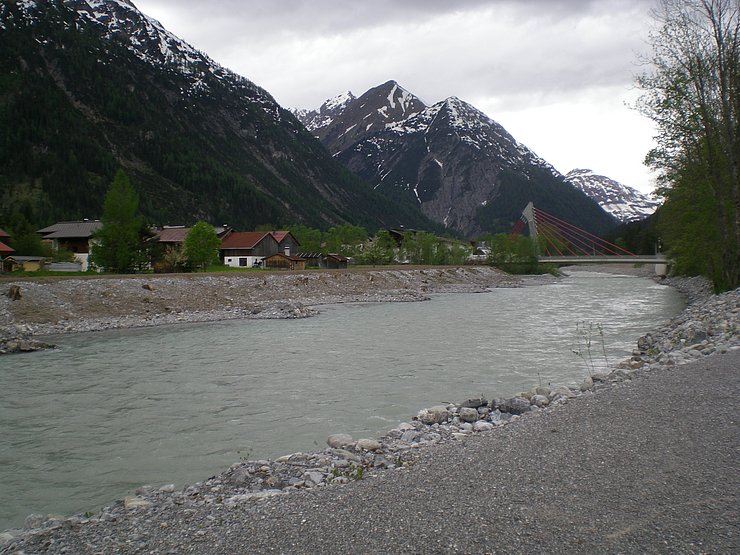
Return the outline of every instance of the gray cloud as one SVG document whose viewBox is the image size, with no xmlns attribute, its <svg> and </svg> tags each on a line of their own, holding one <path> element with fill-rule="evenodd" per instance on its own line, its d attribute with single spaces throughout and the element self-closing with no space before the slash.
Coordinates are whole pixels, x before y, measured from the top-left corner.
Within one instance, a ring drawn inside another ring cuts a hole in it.
<svg viewBox="0 0 740 555">
<path fill-rule="evenodd" d="M 649 11 L 657 0 L 380 0 L 353 2 L 334 0 L 210 0 L 133 0 L 141 11 L 160 20 L 164 26 L 220 63 L 266 88 L 285 107 L 315 108 L 326 98 L 349 89 L 358 94 L 392 78 L 430 104 L 454 95 L 488 110 L 493 119 L 503 112 L 513 119 L 539 117 L 549 107 L 574 114 L 573 123 L 567 128 L 594 141 L 594 117 L 602 108 L 590 104 L 588 121 L 577 122 L 578 102 L 601 102 L 605 110 L 624 110 L 624 98 L 632 85 L 637 53 L 646 51 L 646 38 L 650 22 Z M 623 180 L 631 185 L 649 189 L 642 164 L 643 151 L 627 154 L 629 162 L 613 163 L 616 168 L 632 166 L 632 176 Z M 537 152 L 564 171 L 570 170 L 547 156 L 548 143 Z M 536 143 L 539 137 L 516 137 L 526 144 Z M 604 121 L 620 121 L 620 117 L 604 113 Z M 623 141 L 615 150 L 625 151 L 624 145 L 641 141 Z M 604 144 L 617 139 L 605 136 Z"/>
</svg>

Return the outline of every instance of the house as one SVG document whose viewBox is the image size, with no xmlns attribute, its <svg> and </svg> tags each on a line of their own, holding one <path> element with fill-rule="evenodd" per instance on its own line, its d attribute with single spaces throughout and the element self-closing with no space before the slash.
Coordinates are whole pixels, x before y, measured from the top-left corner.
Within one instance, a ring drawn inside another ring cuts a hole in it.
<svg viewBox="0 0 740 555">
<path fill-rule="evenodd" d="M 4 258 L 12 254 L 15 250 L 4 242 L 10 240 L 10 235 L 4 231 L 5 230 L 0 229 L 0 271 L 4 271 L 2 262 Z"/>
<path fill-rule="evenodd" d="M 271 233 L 275 238 L 279 246 L 279 251 L 287 255 L 295 254 L 299 252 L 300 243 L 298 241 L 289 231 L 272 231 Z"/>
<path fill-rule="evenodd" d="M 258 266 L 264 258 L 275 254 L 279 252 L 279 243 L 271 232 L 240 232 L 230 231 L 222 240 L 220 251 L 221 256 L 225 265 L 233 267 L 249 267 Z"/>
<path fill-rule="evenodd" d="M 43 269 L 47 258 L 39 256 L 29 256 L 11 255 L 3 259 L 3 271 L 7 272 L 20 271 L 31 272 Z"/>
<path fill-rule="evenodd" d="M 95 233 L 102 228 L 103 224 L 98 220 L 85 220 L 81 221 L 74 221 L 60 222 L 37 231 L 42 237 L 42 241 L 50 243 L 54 250 L 64 249 L 70 251 L 75 254 L 75 257 L 81 264 L 82 271 L 87 271 L 92 238 Z"/>
<path fill-rule="evenodd" d="M 347 257 L 337 254 L 330 253 L 323 257 L 323 267 L 329 269 L 347 269 L 349 260 Z"/>
<path fill-rule="evenodd" d="M 263 265 L 267 269 L 305 270 L 306 260 L 298 256 L 293 256 L 278 252 L 263 259 Z"/>
<path fill-rule="evenodd" d="M 165 226 L 161 228 L 156 228 L 153 230 L 155 234 L 154 240 L 160 245 L 165 248 L 170 247 L 177 247 L 182 245 L 190 229 L 189 227 L 181 226 Z"/>
<path fill-rule="evenodd" d="M 185 239 L 190 231 L 191 227 L 181 226 L 164 226 L 160 228 L 158 227 L 152 230 L 155 234 L 155 239 L 162 247 L 176 247 L 182 245 Z M 219 238 L 222 238 L 232 230 L 228 225 L 214 226 L 214 230 Z"/>
</svg>

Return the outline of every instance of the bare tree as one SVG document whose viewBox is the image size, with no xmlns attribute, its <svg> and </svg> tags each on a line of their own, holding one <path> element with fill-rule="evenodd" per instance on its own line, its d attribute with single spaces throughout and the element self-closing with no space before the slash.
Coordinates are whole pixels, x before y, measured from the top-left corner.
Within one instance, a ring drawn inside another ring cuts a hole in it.
<svg viewBox="0 0 740 555">
<path fill-rule="evenodd" d="M 716 222 L 707 222 L 708 227 L 715 224 L 719 250 L 718 258 L 709 270 L 719 288 L 737 288 L 740 269 L 740 192 L 739 187 L 740 125 L 740 5 L 737 0 L 662 0 L 653 14 L 657 26 L 650 36 L 653 52 L 649 60 L 654 70 L 637 78 L 637 85 L 645 91 L 639 103 L 640 110 L 655 122 L 658 130 L 657 147 L 648 154 L 647 163 L 661 173 L 661 191 L 667 198 L 666 204 L 681 202 L 686 203 L 688 199 L 703 200 L 712 206 L 711 212 Z M 710 198 L 700 199 L 696 194 L 688 195 L 681 188 L 693 187 L 698 191 L 705 190 Z M 676 244 L 700 244 L 694 240 Z"/>
</svg>

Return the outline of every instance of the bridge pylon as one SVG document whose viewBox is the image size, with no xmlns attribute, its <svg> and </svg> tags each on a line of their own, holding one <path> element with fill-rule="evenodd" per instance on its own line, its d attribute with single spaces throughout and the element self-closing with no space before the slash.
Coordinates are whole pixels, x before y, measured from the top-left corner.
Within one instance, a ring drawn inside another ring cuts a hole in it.
<svg viewBox="0 0 740 555">
<path fill-rule="evenodd" d="M 534 210 L 534 206 L 531 200 L 524 209 L 522 215 L 526 222 L 528 226 L 530 237 L 535 244 L 537 244 L 537 229 Z"/>
</svg>

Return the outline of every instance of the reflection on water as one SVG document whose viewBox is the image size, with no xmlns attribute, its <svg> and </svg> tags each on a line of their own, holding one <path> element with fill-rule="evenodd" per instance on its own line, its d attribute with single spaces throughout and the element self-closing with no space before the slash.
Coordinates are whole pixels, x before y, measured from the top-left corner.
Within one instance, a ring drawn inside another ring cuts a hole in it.
<svg viewBox="0 0 740 555">
<path fill-rule="evenodd" d="M 579 383 L 588 373 L 582 359 L 573 354 L 577 326 L 601 324 L 606 356 L 613 363 L 629 355 L 638 337 L 681 311 L 684 302 L 675 291 L 645 279 L 578 272 L 556 284 L 518 289 L 498 289 L 489 293 L 440 295 L 428 302 L 325 306 L 320 316 L 299 320 L 236 321 L 86 334 L 57 338 L 58 350 L 0 358 L 0 530 L 19 525 L 30 512 L 70 514 L 95 509 L 146 483 L 157 485 L 174 482 L 180 487 L 217 473 L 241 458 L 269 458 L 297 451 L 320 450 L 328 433 L 346 432 L 356 437 L 375 437 L 414 415 L 418 409 L 445 401 L 461 401 L 472 396 L 509 396 L 538 383 Z M 594 333 L 592 351 L 594 364 L 604 366 L 601 337 Z"/>
</svg>

